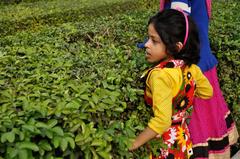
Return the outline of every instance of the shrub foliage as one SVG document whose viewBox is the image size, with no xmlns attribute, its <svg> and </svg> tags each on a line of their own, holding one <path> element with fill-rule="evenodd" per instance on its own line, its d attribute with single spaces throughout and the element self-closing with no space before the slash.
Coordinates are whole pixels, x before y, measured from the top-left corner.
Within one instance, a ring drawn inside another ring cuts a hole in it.
<svg viewBox="0 0 240 159">
<path fill-rule="evenodd" d="M 128 153 L 128 147 L 135 135 L 144 128 L 151 114 L 150 108 L 144 106 L 142 84 L 139 78 L 142 72 L 146 67 L 142 50 L 138 50 L 135 45 L 146 37 L 146 26 L 149 16 L 158 11 L 158 1 L 150 1 L 118 0 L 114 1 L 106 0 L 99 2 L 83 0 L 29 0 L 24 1 L 2 1 L 0 17 L 0 118 L 0 158 L 10 159 L 53 158 L 78 158 L 95 159 L 102 158 L 106 159 L 113 158 L 147 158 L 147 149 L 144 147 L 133 153 Z M 227 102 L 232 110 L 234 118 L 238 125 L 240 121 L 239 116 L 240 112 L 239 107 L 240 100 L 239 77 L 240 64 L 239 59 L 240 37 L 238 3 L 234 0 L 225 3 L 221 2 L 214 2 L 213 18 L 210 29 L 210 37 L 213 50 L 219 61 L 218 69 L 220 83 Z"/>
</svg>

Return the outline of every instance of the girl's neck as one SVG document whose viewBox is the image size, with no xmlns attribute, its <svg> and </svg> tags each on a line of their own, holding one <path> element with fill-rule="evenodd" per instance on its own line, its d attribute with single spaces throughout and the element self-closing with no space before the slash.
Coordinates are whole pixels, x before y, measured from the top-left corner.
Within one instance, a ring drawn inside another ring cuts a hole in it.
<svg viewBox="0 0 240 159">
<path fill-rule="evenodd" d="M 180 68 L 185 67 L 185 63 L 184 61 L 180 59 L 169 58 L 165 60 L 163 60 L 157 64 L 153 66 L 156 68 L 162 68 L 166 67 L 169 68 L 182 67 Z"/>
<path fill-rule="evenodd" d="M 156 66 L 164 62 L 171 61 L 169 60 L 174 60 L 174 58 L 169 56 L 167 57 L 166 57 L 157 62 L 153 63 L 153 66 Z"/>
</svg>

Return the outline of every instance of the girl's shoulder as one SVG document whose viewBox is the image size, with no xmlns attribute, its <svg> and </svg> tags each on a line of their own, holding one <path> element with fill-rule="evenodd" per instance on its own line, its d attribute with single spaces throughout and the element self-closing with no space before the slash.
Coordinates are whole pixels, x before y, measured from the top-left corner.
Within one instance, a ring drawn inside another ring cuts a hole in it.
<svg viewBox="0 0 240 159">
<path fill-rule="evenodd" d="M 173 68 L 153 68 L 150 70 L 149 71 L 148 76 L 167 76 L 171 77 L 182 76 L 182 71 L 181 67 L 177 67 Z M 190 65 L 192 66 L 186 66 L 184 70 L 190 72 L 194 75 L 196 75 L 200 73 L 201 74 L 202 72 L 200 68 L 200 67 L 195 64 Z"/>
<path fill-rule="evenodd" d="M 194 77 L 198 76 L 203 74 L 199 66 L 198 66 L 194 64 L 193 63 L 190 67 L 186 67 L 186 70 L 185 71 L 191 72 L 191 73 L 193 76 Z"/>
<path fill-rule="evenodd" d="M 167 76 L 171 77 L 172 76 L 176 76 L 177 74 L 177 76 L 181 75 L 181 68 L 179 67 L 175 67 L 177 68 L 154 68 L 150 71 L 149 75 L 152 76 Z"/>
<path fill-rule="evenodd" d="M 192 77 L 196 79 L 202 76 L 204 76 L 201 70 L 197 65 L 193 64 L 190 66 L 186 66 L 184 70 L 184 72 L 182 70 L 180 67 L 170 68 L 154 68 L 150 70 L 148 74 L 147 81 L 158 80 L 160 79 L 168 82 L 176 84 L 177 83 L 181 83 L 182 81 L 182 77 L 183 73 L 187 73 L 191 73 Z"/>
<path fill-rule="evenodd" d="M 169 84 L 170 85 L 175 84 L 181 82 L 182 72 L 180 67 L 176 67 L 178 68 L 155 68 L 151 69 L 148 75 L 147 80 L 147 81 L 152 82 L 150 81 L 160 80 L 167 81 L 165 82 Z"/>
</svg>

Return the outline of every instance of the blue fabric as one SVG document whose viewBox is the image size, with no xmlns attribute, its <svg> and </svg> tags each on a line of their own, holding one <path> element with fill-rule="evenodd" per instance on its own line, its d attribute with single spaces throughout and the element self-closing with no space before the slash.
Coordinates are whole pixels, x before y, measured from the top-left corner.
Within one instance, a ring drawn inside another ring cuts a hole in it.
<svg viewBox="0 0 240 159">
<path fill-rule="evenodd" d="M 191 7 L 191 3 L 189 1 L 191 0 L 172 0 L 171 2 L 180 2 L 185 4 L 189 7 Z M 191 13 L 183 9 L 183 11 L 188 15 Z M 170 9 L 170 2 L 168 8 L 169 7 Z"/>
<path fill-rule="evenodd" d="M 172 0 L 172 2 L 182 2 L 188 4 L 189 2 L 189 0 Z"/>
<path fill-rule="evenodd" d="M 145 43 L 146 43 L 148 39 L 147 38 L 141 43 L 137 43 L 137 47 L 142 49 L 145 48 Z"/>
<path fill-rule="evenodd" d="M 214 55 L 212 53 L 210 48 L 210 44 L 208 36 L 208 32 L 209 20 L 207 12 L 206 3 L 204 0 L 195 0 L 189 1 L 191 0 L 185 0 L 189 2 L 189 6 L 191 6 L 191 13 L 190 15 L 194 20 L 197 26 L 199 31 L 200 45 L 200 60 L 198 64 L 198 65 L 201 69 L 204 72 L 209 70 L 216 66 L 218 62 Z M 170 3 L 165 4 L 165 8 L 170 8 Z M 178 0 L 171 0 L 174 1 L 180 1 Z"/>
</svg>

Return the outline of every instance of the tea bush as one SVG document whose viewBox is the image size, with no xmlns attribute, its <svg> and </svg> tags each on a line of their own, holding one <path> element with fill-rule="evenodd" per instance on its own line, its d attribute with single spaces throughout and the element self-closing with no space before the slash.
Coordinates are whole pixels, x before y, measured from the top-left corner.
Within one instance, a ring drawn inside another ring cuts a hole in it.
<svg viewBox="0 0 240 159">
<path fill-rule="evenodd" d="M 127 148 L 136 134 L 144 128 L 151 114 L 150 108 L 144 106 L 142 84 L 139 78 L 142 71 L 147 67 L 143 55 L 143 51 L 136 48 L 136 43 L 141 42 L 146 36 L 146 26 L 149 16 L 158 10 L 158 1 L 150 1 L 118 0 L 114 1 L 106 0 L 99 2 L 82 0 L 80 4 L 78 0 L 28 0 L 24 0 L 17 4 L 0 4 L 0 11 L 0 47 L 0 133 L 0 158 L 11 159 L 18 158 L 22 159 L 41 158 L 57 159 L 64 158 L 96 158 L 147 158 L 147 149 L 143 148 L 133 153 L 129 153 Z M 239 23 L 238 2 L 233 0 L 226 3 L 220 2 L 215 2 L 210 30 L 211 45 L 219 61 L 218 71 L 221 87 L 228 103 L 233 112 L 234 118 L 239 127 L 239 74 Z"/>
<path fill-rule="evenodd" d="M 217 2 L 213 3 L 213 17 L 210 24 L 210 37 L 211 47 L 219 62 L 217 67 L 221 89 L 231 111 L 238 128 L 239 133 L 240 131 L 240 89 L 240 77 L 239 73 L 240 69 L 240 33 L 240 19 L 238 10 L 239 8 L 239 1 L 226 1 L 224 2 Z"/>
</svg>

